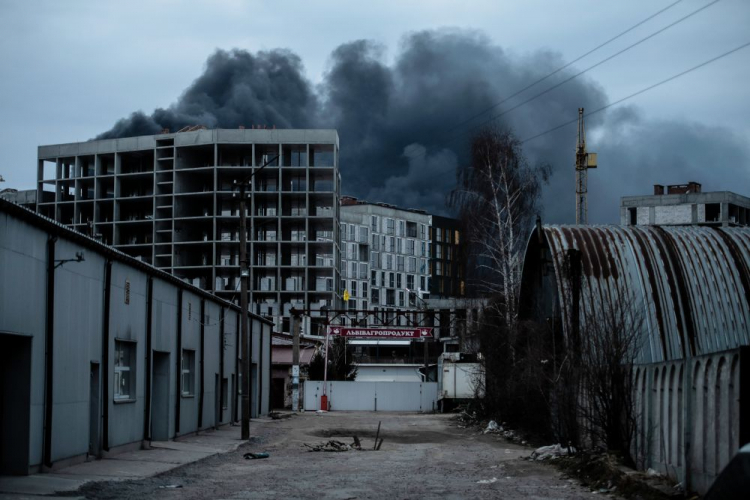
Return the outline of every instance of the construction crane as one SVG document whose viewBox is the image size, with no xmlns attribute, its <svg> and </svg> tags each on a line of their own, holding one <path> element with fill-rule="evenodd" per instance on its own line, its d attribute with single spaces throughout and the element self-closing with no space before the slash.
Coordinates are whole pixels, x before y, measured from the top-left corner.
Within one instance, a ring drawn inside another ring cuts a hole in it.
<svg viewBox="0 0 750 500">
<path fill-rule="evenodd" d="M 576 153 L 576 224 L 587 224 L 587 216 L 588 212 L 587 205 L 587 171 L 588 169 L 597 167 L 597 153 L 588 153 L 586 149 L 585 137 L 584 114 L 584 108 L 579 108 L 578 129 L 578 135 Z"/>
</svg>

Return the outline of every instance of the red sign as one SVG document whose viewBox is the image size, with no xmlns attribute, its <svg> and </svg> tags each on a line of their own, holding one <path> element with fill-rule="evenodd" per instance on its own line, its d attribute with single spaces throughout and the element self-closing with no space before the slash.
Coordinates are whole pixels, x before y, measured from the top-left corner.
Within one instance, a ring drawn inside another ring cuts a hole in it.
<svg viewBox="0 0 750 500">
<path fill-rule="evenodd" d="M 336 335 L 344 337 L 365 338 L 420 338 L 431 337 L 433 333 L 433 328 L 422 327 L 412 328 L 391 328 L 387 327 L 371 328 L 359 328 L 351 327 L 329 326 L 329 334 Z"/>
</svg>

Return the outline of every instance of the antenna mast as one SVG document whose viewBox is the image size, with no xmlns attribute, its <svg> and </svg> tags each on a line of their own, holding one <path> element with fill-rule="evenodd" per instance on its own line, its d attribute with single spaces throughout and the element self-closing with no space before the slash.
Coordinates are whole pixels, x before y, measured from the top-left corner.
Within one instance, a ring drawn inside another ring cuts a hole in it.
<svg viewBox="0 0 750 500">
<path fill-rule="evenodd" d="M 587 153 L 585 139 L 584 108 L 579 108 L 577 148 L 576 149 L 576 224 L 588 224 L 587 216 L 588 212 L 587 205 L 587 169 L 597 167 L 597 157 L 596 153 Z"/>
</svg>

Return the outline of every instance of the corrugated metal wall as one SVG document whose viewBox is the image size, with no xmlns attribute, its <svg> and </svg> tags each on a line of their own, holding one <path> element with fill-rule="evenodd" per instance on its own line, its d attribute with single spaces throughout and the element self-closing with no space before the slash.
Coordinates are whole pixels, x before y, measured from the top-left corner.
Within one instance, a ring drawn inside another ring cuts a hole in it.
<svg viewBox="0 0 750 500">
<path fill-rule="evenodd" d="M 545 265 L 553 265 L 557 311 L 539 311 L 535 314 L 560 317 L 566 338 L 571 332 L 574 309 L 578 309 L 581 332 L 585 329 L 586 317 L 592 317 L 603 305 L 627 301 L 642 315 L 644 333 L 639 362 L 657 362 L 722 351 L 750 343 L 750 229 L 686 226 L 544 226 L 541 249 L 530 243 L 525 260 L 522 299 L 545 294 L 539 287 L 550 286 L 551 281 L 537 280 Z M 580 286 L 577 291 L 571 275 L 571 258 L 580 258 Z M 538 228 L 531 237 L 532 242 L 539 239 Z"/>
</svg>

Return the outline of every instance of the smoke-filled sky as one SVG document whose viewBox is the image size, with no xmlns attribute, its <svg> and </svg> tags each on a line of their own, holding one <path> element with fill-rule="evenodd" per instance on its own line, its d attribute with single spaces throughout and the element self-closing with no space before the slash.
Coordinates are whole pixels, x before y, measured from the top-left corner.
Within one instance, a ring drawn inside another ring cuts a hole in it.
<svg viewBox="0 0 750 500">
<path fill-rule="evenodd" d="M 148 134 L 194 124 L 228 128 L 261 123 L 283 128 L 325 127 L 338 129 L 341 143 L 341 172 L 345 194 L 448 214 L 444 199 L 455 183 L 455 168 L 466 160 L 466 142 L 473 127 L 504 111 L 494 124 L 512 129 L 522 141 L 577 117 L 577 107 L 595 110 L 750 41 L 750 3 L 743 0 L 722 0 L 638 46 L 512 111 L 514 106 L 708 4 L 710 0 L 684 0 L 619 39 L 483 115 L 468 120 L 676 0 L 608 3 L 591 1 L 463 2 L 432 1 L 418 2 L 253 2 L 240 0 L 208 2 L 39 2 L 5 1 L 0 6 L 0 65 L 4 70 L 0 85 L 0 174 L 7 180 L 3 187 L 33 188 L 37 145 L 88 140 L 92 138 Z M 599 154 L 599 168 L 589 173 L 590 222 L 618 222 L 619 196 L 651 193 L 653 183 L 702 182 L 705 190 L 731 190 L 750 196 L 750 47 L 586 119 L 589 149 Z M 576 124 L 525 142 L 524 149 L 531 162 L 548 161 L 554 171 L 544 196 L 544 219 L 550 223 L 574 221 L 574 153 Z"/>
</svg>

